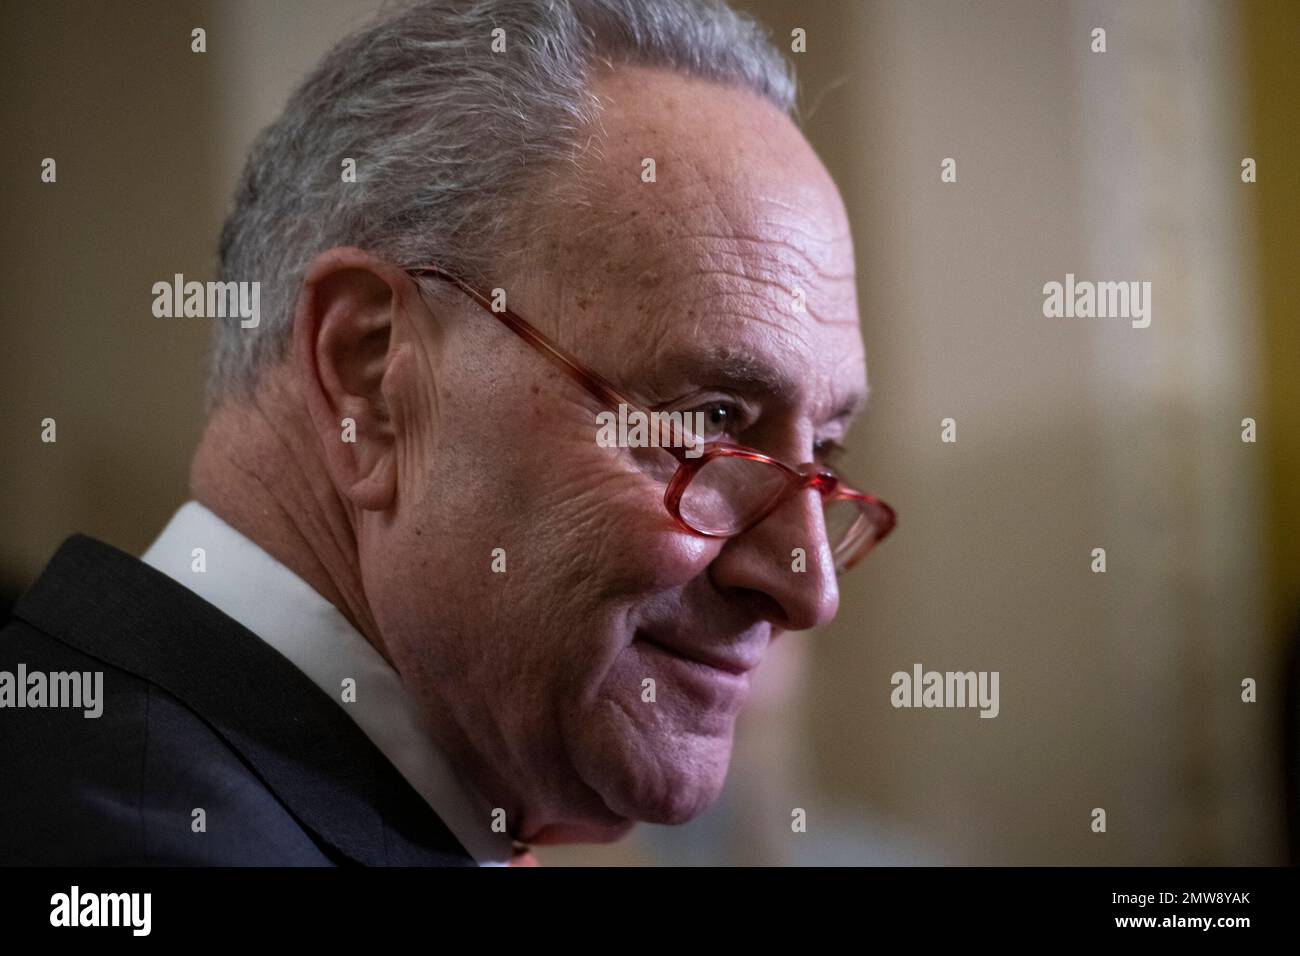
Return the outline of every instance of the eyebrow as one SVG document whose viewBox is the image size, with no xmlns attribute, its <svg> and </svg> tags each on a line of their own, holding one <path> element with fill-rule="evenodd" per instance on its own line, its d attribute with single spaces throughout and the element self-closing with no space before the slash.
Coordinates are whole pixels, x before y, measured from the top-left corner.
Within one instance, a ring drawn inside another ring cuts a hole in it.
<svg viewBox="0 0 1300 956">
<path fill-rule="evenodd" d="M 793 376 L 746 351 L 696 346 L 672 353 L 661 361 L 659 379 L 667 375 L 684 376 L 726 386 L 738 391 L 774 399 L 787 401 L 799 391 L 799 383 Z M 863 392 L 855 390 L 832 411 L 827 420 L 832 421 L 853 417 L 866 406 L 870 393 L 869 385 Z"/>
</svg>

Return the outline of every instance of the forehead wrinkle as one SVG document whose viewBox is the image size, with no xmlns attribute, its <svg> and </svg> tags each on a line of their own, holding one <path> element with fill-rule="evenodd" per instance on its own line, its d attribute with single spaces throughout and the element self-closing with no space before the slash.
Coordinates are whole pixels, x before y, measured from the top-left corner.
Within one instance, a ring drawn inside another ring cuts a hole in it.
<svg viewBox="0 0 1300 956">
<path fill-rule="evenodd" d="M 854 290 L 852 286 L 837 295 L 812 294 L 814 284 L 799 280 L 783 282 L 779 279 L 759 276 L 725 267 L 695 269 L 679 283 L 669 283 L 664 292 L 652 291 L 650 295 L 662 309 L 680 308 L 677 303 L 686 296 L 693 306 L 719 297 L 737 297 L 757 299 L 763 304 L 759 311 L 797 320 L 799 314 L 805 315 L 821 325 L 859 325 L 860 321 L 855 308 L 848 308 Z M 795 289 L 804 289 L 803 313 L 793 312 L 793 294 Z M 681 287 L 690 284 L 698 279 L 700 284 L 710 288 L 709 292 L 693 294 Z M 824 302 L 831 303 L 826 310 L 821 307 Z M 718 283 L 717 279 L 737 281 Z"/>
<path fill-rule="evenodd" d="M 717 213 L 715 219 L 732 228 L 712 234 L 713 238 L 785 244 L 815 265 L 814 255 L 790 239 L 779 238 L 777 234 L 787 234 L 804 239 L 807 246 L 819 246 L 832 249 L 840 245 L 851 247 L 852 234 L 839 209 L 828 209 L 829 216 L 814 216 L 809 213 L 810 206 L 819 204 L 814 201 L 800 205 L 783 201 L 770 193 L 732 179 L 724 183 L 733 205 L 741 204 L 750 208 L 739 208 L 733 216 L 720 199 L 717 190 L 707 181 L 693 183 L 668 194 L 659 211 L 667 217 L 683 222 L 689 214 L 699 212 L 702 206 L 712 207 Z M 683 194 L 688 195 L 696 188 L 703 189 L 708 195 L 702 199 L 682 199 Z M 835 220 L 842 228 L 833 233 L 822 226 L 830 220 Z M 701 238 L 712 235 L 698 228 L 690 231 Z M 737 228 L 737 221 L 745 222 L 750 228 Z M 846 275 L 851 276 L 851 257 L 847 257 L 850 270 Z M 826 272 L 817 265 L 817 271 Z"/>
<path fill-rule="evenodd" d="M 691 231 L 686 234 L 686 241 L 708 242 L 713 241 L 746 245 L 757 245 L 768 248 L 789 250 L 808 267 L 806 271 L 830 281 L 848 281 L 854 278 L 854 272 L 842 273 L 830 272 L 803 248 L 788 240 L 766 235 L 715 234 Z M 733 255 L 743 258 L 743 253 L 736 251 Z"/>
<path fill-rule="evenodd" d="M 843 373 L 848 351 L 860 357 L 859 347 L 845 348 L 837 337 L 859 326 L 854 293 L 852 239 L 835 185 L 796 129 L 783 123 L 761 125 L 731 101 L 704 102 L 705 110 L 664 115 L 644 95 L 643 82 L 624 79 L 609 90 L 629 106 L 624 112 L 602 114 L 598 135 L 602 148 L 583 180 L 591 205 L 558 213 L 554 261 L 583 291 L 574 299 L 597 305 L 586 317 L 612 332 L 601 316 L 625 326 L 616 335 L 627 364 L 658 350 L 643 345 L 668 332 L 717 335 L 715 321 L 738 329 L 737 319 L 783 364 L 822 380 L 833 367 L 835 380 L 858 389 L 862 372 Z M 657 182 L 647 185 L 635 174 L 644 156 L 657 158 Z M 793 289 L 806 290 L 805 312 L 793 312 Z M 827 390 L 811 380 L 806 384 L 824 394 Z"/>
<path fill-rule="evenodd" d="M 718 367 L 733 369 L 747 357 L 753 363 L 784 372 L 786 385 L 797 384 L 807 376 L 824 377 L 833 390 L 836 382 L 845 383 L 856 394 L 859 380 L 863 378 L 860 335 L 855 335 L 853 343 L 823 342 L 812 334 L 816 328 L 796 317 L 768 309 L 752 310 L 736 303 L 749 293 L 719 290 L 691 299 L 694 308 L 685 313 L 690 318 L 666 324 L 672 330 L 661 340 L 666 349 L 674 348 L 705 355 Z M 719 300 L 719 308 L 709 308 L 708 303 Z M 733 354 L 739 356 L 734 362 L 730 360 Z"/>
<path fill-rule="evenodd" d="M 847 271 L 834 271 L 830 265 L 845 237 L 833 238 L 814 237 L 805 230 L 795 228 L 795 221 L 758 217 L 750 210 L 729 211 L 710 188 L 707 199 L 700 203 L 663 209 L 665 226 L 659 229 L 656 238 L 661 246 L 670 250 L 679 248 L 683 240 L 714 247 L 708 250 L 711 255 L 735 257 L 747 266 L 751 264 L 773 263 L 770 273 L 815 276 L 833 281 L 853 278 L 851 259 Z M 742 197 L 755 202 L 756 197 Z M 797 237 L 803 237 L 803 243 L 796 241 Z"/>
<path fill-rule="evenodd" d="M 670 168 L 664 170 L 665 176 L 629 195 L 645 200 L 661 214 L 680 220 L 683 212 L 695 213 L 707 208 L 715 214 L 712 218 L 720 228 L 734 235 L 744 233 L 736 227 L 738 222 L 763 223 L 762 213 L 765 207 L 773 207 L 780 212 L 766 221 L 779 221 L 787 217 L 795 221 L 803 220 L 807 228 L 800 231 L 816 237 L 812 229 L 816 224 L 808 214 L 809 207 L 821 206 L 819 190 L 810 183 L 795 183 L 786 178 L 780 180 L 787 191 L 806 193 L 802 202 L 787 202 L 773 195 L 770 184 L 756 172 L 749 156 L 742 160 L 732 153 L 714 151 L 699 156 L 674 148 Z M 774 155 L 768 163 L 761 157 L 753 159 L 770 175 L 780 176 L 785 165 Z M 834 219 L 839 219 L 838 210 L 828 209 Z M 820 238 L 827 237 L 823 228 Z"/>
<path fill-rule="evenodd" d="M 698 174 L 630 192 L 620 192 L 631 201 L 565 222 L 551 248 L 563 249 L 567 266 L 588 272 L 592 285 L 604 285 L 606 292 L 639 300 L 643 311 L 681 301 L 679 274 L 690 272 L 769 285 L 772 299 L 765 309 L 780 301 L 784 313 L 796 287 L 805 289 L 812 304 L 806 311 L 814 321 L 830 324 L 837 302 L 847 304 L 854 297 L 851 235 L 846 229 L 832 236 L 819 224 L 843 220 L 837 210 L 817 202 L 827 215 L 810 217 L 807 209 L 772 197 L 766 189 L 746 191 L 743 183 L 722 182 L 725 204 L 708 176 Z M 699 167 L 690 157 L 680 156 L 677 161 L 693 173 Z"/>
<path fill-rule="evenodd" d="M 719 297 L 753 300 L 755 317 L 763 315 L 785 316 L 799 326 L 798 315 L 793 309 L 795 289 L 804 289 L 803 314 L 823 325 L 858 323 L 853 301 L 855 290 L 851 275 L 833 275 L 823 272 L 818 264 L 790 246 L 765 240 L 689 234 L 664 247 L 634 274 L 633 285 L 645 309 L 690 312 Z"/>
<path fill-rule="evenodd" d="M 770 330 L 765 347 L 779 353 L 791 367 L 812 370 L 827 357 L 814 354 L 813 334 L 818 327 L 859 327 L 857 308 L 831 310 L 844 318 L 832 320 L 820 308 L 828 297 L 813 292 L 819 283 L 808 283 L 803 276 L 787 284 L 772 276 L 806 265 L 784 244 L 771 245 L 760 240 L 745 244 L 757 253 L 751 256 L 726 245 L 735 237 L 705 238 L 688 244 L 678 241 L 675 247 L 663 242 L 663 229 L 657 229 L 651 253 L 628 261 L 623 269 L 557 270 L 567 314 L 577 305 L 586 313 L 588 333 L 607 334 L 622 324 L 618 338 L 629 346 L 636 339 L 660 342 L 683 335 L 705 344 L 718 335 L 720 322 L 734 329 Z M 619 349 L 625 356 L 624 381 L 635 381 L 640 366 L 649 356 L 634 349 Z M 806 285 L 812 295 L 802 315 L 791 310 L 791 288 Z M 836 298 L 850 305 L 854 285 L 846 276 L 837 283 Z M 832 361 L 839 366 L 857 355 L 857 350 L 836 349 Z M 862 376 L 850 372 L 850 376 L 833 375 L 828 378 L 841 381 Z M 594 301 L 600 303 L 593 312 L 581 303 Z"/>
<path fill-rule="evenodd" d="M 773 330 L 775 344 L 801 358 L 805 357 L 812 351 L 808 330 L 799 323 L 789 324 L 771 316 L 767 310 L 752 311 L 735 309 L 732 303 L 739 298 L 744 298 L 749 294 L 739 292 L 718 292 L 693 301 L 698 306 L 713 299 L 726 299 L 726 307 L 710 310 L 697 308 L 690 334 L 705 338 L 711 330 L 706 327 L 707 323 L 716 323 L 730 319 L 738 321 L 742 329 L 748 331 L 757 326 L 765 326 Z"/>
<path fill-rule="evenodd" d="M 651 264 L 640 268 L 636 280 L 652 286 L 648 297 L 662 307 L 680 300 L 682 283 L 694 280 L 735 292 L 736 282 L 768 287 L 768 299 L 762 309 L 792 314 L 794 289 L 805 290 L 805 314 L 821 324 L 857 323 L 856 309 L 851 304 L 854 294 L 851 248 L 847 233 L 835 238 L 811 238 L 805 243 L 795 242 L 793 224 L 768 218 L 758 219 L 745 210 L 741 214 L 749 228 L 738 228 L 711 188 L 703 204 L 664 209 L 666 223 L 657 224 L 652 240 L 658 248 Z M 673 273 L 690 273 L 680 281 L 662 283 L 661 269 Z M 833 319 L 833 313 L 854 312 L 849 319 Z M 749 293 L 764 297 L 752 288 Z"/>
<path fill-rule="evenodd" d="M 709 323 L 732 318 L 752 327 L 755 323 L 773 330 L 777 342 L 792 350 L 802 359 L 814 351 L 811 338 L 816 326 L 788 309 L 788 290 L 773 283 L 766 283 L 723 270 L 708 270 L 686 277 L 683 281 L 668 284 L 669 288 L 655 291 L 650 311 L 666 319 L 675 315 L 691 334 L 704 338 L 715 331 Z M 821 319 L 808 308 L 805 312 L 823 327 L 859 327 L 855 309 L 842 320 Z M 775 286 L 780 289 L 780 298 L 775 300 L 769 289 Z"/>
</svg>

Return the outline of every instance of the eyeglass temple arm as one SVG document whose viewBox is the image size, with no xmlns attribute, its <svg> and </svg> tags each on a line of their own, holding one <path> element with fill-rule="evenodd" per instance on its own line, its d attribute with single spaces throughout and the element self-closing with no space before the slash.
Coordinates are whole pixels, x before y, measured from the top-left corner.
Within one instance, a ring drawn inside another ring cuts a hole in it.
<svg viewBox="0 0 1300 956">
<path fill-rule="evenodd" d="M 596 373 L 589 370 L 542 332 L 507 308 L 495 309 L 490 298 L 473 286 L 456 276 L 439 269 L 431 267 L 405 270 L 413 276 L 429 276 L 451 282 L 512 331 L 541 353 L 594 397 L 612 411 L 617 412 L 620 404 L 639 411 L 639 406 L 621 394 L 612 384 Z"/>
</svg>

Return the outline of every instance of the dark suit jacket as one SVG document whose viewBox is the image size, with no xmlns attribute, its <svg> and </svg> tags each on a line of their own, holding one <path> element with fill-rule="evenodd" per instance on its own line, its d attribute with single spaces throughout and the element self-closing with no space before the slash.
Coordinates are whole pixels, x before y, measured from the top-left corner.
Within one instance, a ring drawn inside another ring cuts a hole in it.
<svg viewBox="0 0 1300 956">
<path fill-rule="evenodd" d="M 32 671 L 103 671 L 103 716 L 87 719 L 81 709 L 0 709 L 0 864 L 405 865 L 473 865 L 472 859 L 443 823 L 338 704 L 269 645 L 187 589 L 133 557 L 86 536 L 69 538 L 14 610 L 14 619 L 0 630 L 0 670 L 16 674 L 19 662 Z M 196 807 L 206 812 L 206 833 L 191 829 Z"/>
</svg>

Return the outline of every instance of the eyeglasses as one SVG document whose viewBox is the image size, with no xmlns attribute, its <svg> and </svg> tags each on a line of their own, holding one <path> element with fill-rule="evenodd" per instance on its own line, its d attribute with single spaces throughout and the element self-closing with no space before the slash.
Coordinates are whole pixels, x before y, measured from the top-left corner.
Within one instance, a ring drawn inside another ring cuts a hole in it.
<svg viewBox="0 0 1300 956">
<path fill-rule="evenodd" d="M 689 532 L 708 537 L 730 538 L 752 529 L 796 495 L 812 488 L 819 493 L 823 508 L 825 531 L 838 574 L 862 560 L 896 525 L 894 509 L 873 496 L 851 488 L 831 469 L 815 462 L 793 467 L 753 449 L 728 441 L 716 441 L 689 448 L 668 444 L 662 449 L 677 459 L 677 467 L 667 486 L 663 504 L 676 523 Z M 554 364 L 616 416 L 621 405 L 652 420 L 650 414 L 520 316 L 505 307 L 495 308 L 491 298 L 471 284 L 436 267 L 406 269 L 412 277 L 431 277 L 453 284 Z"/>
</svg>

